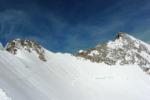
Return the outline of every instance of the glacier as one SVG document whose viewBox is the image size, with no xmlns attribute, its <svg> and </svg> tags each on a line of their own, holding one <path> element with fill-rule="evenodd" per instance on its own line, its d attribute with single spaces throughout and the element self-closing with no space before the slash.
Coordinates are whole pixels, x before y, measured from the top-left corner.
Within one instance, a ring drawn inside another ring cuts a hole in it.
<svg viewBox="0 0 150 100">
<path fill-rule="evenodd" d="M 0 50 L 0 88 L 6 92 L 7 96 L 11 98 L 11 100 L 149 100 L 150 96 L 150 75 L 142 70 L 137 63 L 133 64 L 121 65 L 118 62 L 114 65 L 109 65 L 103 62 L 101 63 L 93 62 L 89 60 L 82 57 L 78 57 L 68 53 L 54 53 L 42 47 L 44 51 L 44 56 L 46 61 L 39 59 L 39 55 L 34 51 L 36 50 L 31 48 L 31 52 L 29 52 L 27 48 L 17 47 L 17 51 L 15 54 L 11 53 L 6 50 Z M 147 47 L 150 46 L 146 43 Z"/>
</svg>

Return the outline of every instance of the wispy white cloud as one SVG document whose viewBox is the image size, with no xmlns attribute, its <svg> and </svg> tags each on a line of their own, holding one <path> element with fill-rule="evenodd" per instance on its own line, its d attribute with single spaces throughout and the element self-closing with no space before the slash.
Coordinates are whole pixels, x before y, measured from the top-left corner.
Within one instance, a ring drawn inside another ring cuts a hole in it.
<svg viewBox="0 0 150 100">
<path fill-rule="evenodd" d="M 43 44 L 48 48 L 54 50 L 58 49 L 62 49 L 65 51 L 71 51 L 79 49 L 91 47 L 92 45 L 96 45 L 99 41 L 102 41 L 109 38 L 113 38 L 112 34 L 116 32 L 121 31 L 128 32 L 146 41 L 148 41 L 149 33 L 150 19 L 147 14 L 144 14 L 149 11 L 149 9 L 150 3 L 144 3 L 139 6 L 135 4 L 132 4 L 131 0 L 126 0 L 128 1 L 121 2 L 117 2 L 113 5 L 101 12 L 97 12 L 96 16 L 92 15 L 86 16 L 88 17 L 84 19 L 84 21 L 74 18 L 73 20 L 78 22 L 74 23 L 73 23 L 68 20 L 59 14 L 58 15 L 53 13 L 54 12 L 40 10 L 36 4 L 33 8 L 33 11 L 29 12 L 27 12 L 24 10 L 17 10 L 13 9 L 7 10 L 0 12 L 0 39 L 4 38 L 5 39 L 9 40 L 17 37 L 22 38 L 33 38 L 39 41 Z M 131 3 L 129 7 L 127 3 Z M 83 17 L 82 15 L 77 15 L 75 16 L 79 16 Z M 69 48 L 74 48 L 71 50 L 67 48 Z M 130 6 L 132 5 L 135 7 Z"/>
<path fill-rule="evenodd" d="M 14 33 L 16 28 L 17 28 L 22 24 L 27 23 L 25 24 L 29 23 L 28 18 L 28 16 L 23 11 L 15 10 L 6 10 L 2 12 L 0 12 L 0 20 L 1 18 L 0 23 L 0 27 L 1 27 L 0 31 L 1 37 L 6 38 L 10 38 L 18 36 L 19 34 Z"/>
</svg>

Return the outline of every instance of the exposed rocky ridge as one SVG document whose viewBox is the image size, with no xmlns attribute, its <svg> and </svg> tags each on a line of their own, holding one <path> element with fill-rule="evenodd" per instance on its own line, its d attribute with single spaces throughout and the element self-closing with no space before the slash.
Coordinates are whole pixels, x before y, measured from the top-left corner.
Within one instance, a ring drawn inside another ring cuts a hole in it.
<svg viewBox="0 0 150 100">
<path fill-rule="evenodd" d="M 6 47 L 5 47 L 7 51 L 15 55 L 16 53 L 17 55 L 18 50 L 25 50 L 29 52 L 29 53 L 36 52 L 38 56 L 40 59 L 40 60 L 45 61 L 46 61 L 45 54 L 45 52 L 42 46 L 37 43 L 36 41 L 32 40 L 25 40 L 18 39 L 11 41 L 7 43 Z"/>
<path fill-rule="evenodd" d="M 121 32 L 119 32 L 116 37 L 114 41 L 110 41 L 107 43 L 98 44 L 95 48 L 89 49 L 85 51 L 81 51 L 76 55 L 90 60 L 93 62 L 103 63 L 101 62 L 103 62 L 109 65 L 113 65 L 118 64 L 122 65 L 131 64 L 136 64 L 140 66 L 141 68 L 149 73 L 150 65 L 150 45 L 147 44 L 125 33 Z"/>
</svg>

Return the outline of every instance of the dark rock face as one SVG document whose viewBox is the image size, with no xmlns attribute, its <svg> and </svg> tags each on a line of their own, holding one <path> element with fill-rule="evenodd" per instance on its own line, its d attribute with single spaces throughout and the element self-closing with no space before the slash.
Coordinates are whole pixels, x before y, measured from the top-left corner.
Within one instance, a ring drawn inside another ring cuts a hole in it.
<svg viewBox="0 0 150 100">
<path fill-rule="evenodd" d="M 122 37 L 123 39 L 126 35 L 126 33 L 122 32 L 118 32 L 116 36 L 116 39 L 118 39 Z"/>
<path fill-rule="evenodd" d="M 118 64 L 122 65 L 131 64 L 135 64 L 139 65 L 142 69 L 148 71 L 150 67 L 150 60 L 148 60 L 146 56 L 143 56 L 143 54 L 149 56 L 150 58 L 150 50 L 149 45 L 137 39 L 136 39 L 129 35 L 125 33 L 121 32 L 120 31 L 117 35 L 115 40 L 107 43 L 98 44 L 96 47 L 82 52 L 77 53 L 77 56 L 82 57 L 86 59 L 88 59 L 92 61 L 92 62 L 96 62 L 101 63 L 103 62 L 109 65 L 113 65 Z M 92 54 L 93 51 L 98 53 L 95 54 Z"/>
<path fill-rule="evenodd" d="M 23 49 L 29 52 L 29 53 L 33 53 L 31 52 L 35 51 L 39 57 L 42 61 L 46 61 L 45 54 L 45 52 L 41 45 L 40 45 L 35 41 L 29 40 L 25 40 L 15 39 L 17 40 L 10 41 L 6 46 L 6 50 L 11 53 L 15 55 L 16 53 L 17 55 L 17 51 Z"/>
</svg>

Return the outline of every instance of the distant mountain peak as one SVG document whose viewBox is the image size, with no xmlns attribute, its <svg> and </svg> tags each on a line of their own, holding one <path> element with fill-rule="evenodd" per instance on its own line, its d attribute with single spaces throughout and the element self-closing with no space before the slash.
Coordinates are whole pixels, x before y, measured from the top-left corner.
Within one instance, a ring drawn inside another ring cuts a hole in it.
<svg viewBox="0 0 150 100">
<path fill-rule="evenodd" d="M 16 39 L 14 40 L 13 40 L 7 43 L 6 47 L 5 47 L 7 51 L 15 55 L 16 53 L 17 55 L 18 50 L 24 50 L 30 53 L 32 53 L 34 51 L 42 61 L 46 61 L 44 48 L 37 42 L 34 40 L 28 40 L 20 39 Z"/>
<path fill-rule="evenodd" d="M 114 41 L 110 41 L 106 43 L 99 44 L 94 48 L 89 49 L 78 53 L 77 56 L 83 57 L 83 58 L 91 60 L 92 62 L 105 63 L 109 65 L 113 65 L 118 64 L 122 65 L 131 64 L 136 64 L 143 68 L 143 70 L 147 70 L 150 69 L 150 45 L 140 40 L 133 37 L 133 36 L 126 34 L 128 33 L 118 32 L 116 38 Z"/>
<path fill-rule="evenodd" d="M 124 32 L 118 32 L 116 36 L 115 40 L 121 40 L 122 42 L 125 41 L 131 42 L 132 40 L 132 42 L 136 40 L 139 40 L 130 35 Z"/>
</svg>

